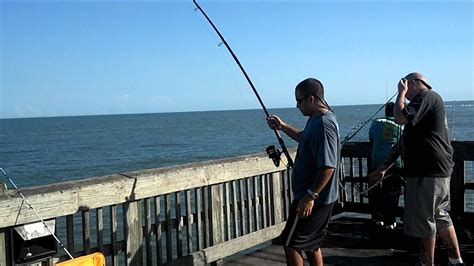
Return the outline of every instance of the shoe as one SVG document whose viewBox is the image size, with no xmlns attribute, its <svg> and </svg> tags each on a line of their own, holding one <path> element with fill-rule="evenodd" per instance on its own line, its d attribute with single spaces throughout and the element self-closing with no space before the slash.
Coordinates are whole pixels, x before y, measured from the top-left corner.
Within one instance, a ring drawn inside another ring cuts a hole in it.
<svg viewBox="0 0 474 266">
<path fill-rule="evenodd" d="M 450 265 L 459 266 L 463 266 L 466 264 L 464 263 L 455 263 L 455 264 L 448 262 L 448 265 L 452 266 Z"/>
<path fill-rule="evenodd" d="M 384 226 L 384 222 L 382 221 L 375 221 L 375 225 L 378 226 L 383 227 Z"/>
<path fill-rule="evenodd" d="M 389 225 L 385 226 L 385 229 L 392 230 L 396 228 L 397 227 L 397 223 L 395 222 Z"/>
</svg>

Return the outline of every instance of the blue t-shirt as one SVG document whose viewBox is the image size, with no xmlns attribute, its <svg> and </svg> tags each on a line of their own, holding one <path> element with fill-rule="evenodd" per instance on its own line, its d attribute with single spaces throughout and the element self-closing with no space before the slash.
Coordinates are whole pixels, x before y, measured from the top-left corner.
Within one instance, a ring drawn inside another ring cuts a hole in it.
<svg viewBox="0 0 474 266">
<path fill-rule="evenodd" d="M 375 169 L 381 165 L 387 157 L 391 150 L 393 146 L 397 144 L 401 136 L 402 131 L 402 127 L 395 123 L 394 117 L 377 118 L 372 124 L 369 131 L 369 139 L 372 144 L 371 168 Z M 401 167 L 402 165 L 400 157 L 396 162 L 395 167 Z"/>
<path fill-rule="evenodd" d="M 335 115 L 331 112 L 327 112 L 318 116 L 309 118 L 301 136 L 298 147 L 293 171 L 292 186 L 294 198 L 298 200 L 304 197 L 315 180 L 317 170 L 322 167 L 330 167 L 335 169 L 333 176 L 326 186 L 319 194 L 318 202 L 325 204 L 331 203 L 337 200 L 338 196 L 339 143 L 339 129 Z"/>
</svg>

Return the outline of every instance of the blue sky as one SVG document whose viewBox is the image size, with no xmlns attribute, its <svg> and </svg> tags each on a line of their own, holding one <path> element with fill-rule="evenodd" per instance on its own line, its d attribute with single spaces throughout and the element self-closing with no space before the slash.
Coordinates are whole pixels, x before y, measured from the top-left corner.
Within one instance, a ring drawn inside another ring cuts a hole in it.
<svg viewBox="0 0 474 266">
<path fill-rule="evenodd" d="M 144 113 L 213 110 L 251 109 L 260 107 L 248 84 L 230 55 L 203 16 L 195 11 L 192 1 L 144 1 L 140 2 L 82 1 L 2 1 L 0 3 L 0 53 L 1 57 L 0 86 L 0 118 L 104 114 Z M 381 103 L 394 94 L 399 78 L 412 71 L 424 72 L 434 89 L 448 101 L 474 100 L 473 63 L 473 1 L 449 2 L 315 1 L 200 1 L 201 5 L 220 30 L 244 66 L 268 108 L 291 107 L 295 105 L 293 92 L 296 84 L 307 77 L 317 77 L 325 84 L 327 101 L 332 105 L 344 105 Z"/>
</svg>

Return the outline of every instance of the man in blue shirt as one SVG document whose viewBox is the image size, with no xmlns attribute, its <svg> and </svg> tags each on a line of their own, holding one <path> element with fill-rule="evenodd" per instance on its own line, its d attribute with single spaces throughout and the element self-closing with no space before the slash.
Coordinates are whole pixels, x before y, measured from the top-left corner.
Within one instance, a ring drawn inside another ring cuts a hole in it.
<svg viewBox="0 0 474 266">
<path fill-rule="evenodd" d="M 302 252 L 305 252 L 310 265 L 323 265 L 323 259 L 320 247 L 325 237 L 326 231 L 331 214 L 333 206 L 338 197 L 339 139 L 339 128 L 334 114 L 324 99 L 324 89 L 322 83 L 318 80 L 310 77 L 296 85 L 295 93 L 296 105 L 303 115 L 309 118 L 303 131 L 288 124 L 277 116 L 273 115 L 268 118 L 268 125 L 273 129 L 281 130 L 299 143 L 294 165 L 292 180 L 292 187 L 294 199 L 290 207 L 290 213 L 285 227 L 280 238 L 287 244 L 284 248 L 288 265 L 303 265 L 303 259 Z M 291 229 L 296 221 L 295 230 Z"/>
<path fill-rule="evenodd" d="M 404 182 L 402 177 L 399 175 L 402 164 L 400 158 L 396 162 L 395 167 L 391 168 L 388 174 L 393 175 L 378 186 L 372 189 L 369 193 L 369 202 L 371 209 L 373 222 L 377 229 L 384 226 L 388 229 L 394 229 L 396 226 L 396 211 L 398 206 L 399 196 L 401 192 L 401 187 Z M 385 107 L 385 117 L 377 118 L 372 123 L 369 132 L 369 139 L 372 145 L 371 154 L 371 171 L 374 170 L 383 163 L 385 159 L 395 145 L 399 145 L 399 141 L 402 131 L 402 126 L 397 124 L 393 114 L 394 106 L 394 102 L 388 102 Z M 377 230 L 372 234 L 376 237 L 381 236 Z"/>
</svg>

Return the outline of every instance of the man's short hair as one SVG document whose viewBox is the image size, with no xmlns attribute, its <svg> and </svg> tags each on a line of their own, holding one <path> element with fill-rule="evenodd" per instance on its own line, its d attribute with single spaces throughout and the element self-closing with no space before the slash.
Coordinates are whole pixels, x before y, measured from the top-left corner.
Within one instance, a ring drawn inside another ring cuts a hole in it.
<svg viewBox="0 0 474 266">
<path fill-rule="evenodd" d="M 314 95 L 318 97 L 322 100 L 324 99 L 324 88 L 322 83 L 318 80 L 314 78 L 307 78 L 299 83 L 296 87 L 295 90 L 300 90 L 305 96 Z"/>
<path fill-rule="evenodd" d="M 388 102 L 385 107 L 385 116 L 389 116 L 392 117 L 394 116 L 394 103 L 392 102 Z"/>
</svg>

